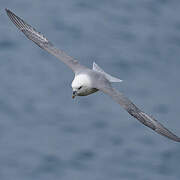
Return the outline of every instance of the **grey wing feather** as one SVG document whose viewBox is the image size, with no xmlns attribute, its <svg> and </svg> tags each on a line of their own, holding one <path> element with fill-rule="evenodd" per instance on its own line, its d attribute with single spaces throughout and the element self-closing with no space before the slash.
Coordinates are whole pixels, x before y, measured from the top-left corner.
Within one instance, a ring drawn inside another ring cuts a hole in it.
<svg viewBox="0 0 180 180">
<path fill-rule="evenodd" d="M 120 104 L 129 114 L 136 118 L 136 119 L 142 123 L 146 126 L 157 132 L 157 133 L 162 135 L 170 139 L 175 141 L 180 142 L 180 138 L 171 132 L 161 124 L 155 119 L 152 117 L 148 115 L 142 111 L 127 98 L 121 93 L 113 88 L 109 85 L 107 85 L 103 87 L 99 87 L 99 89 L 113 98 L 113 100 Z"/>
<path fill-rule="evenodd" d="M 37 31 L 23 20 L 10 11 L 11 10 L 6 9 L 7 14 L 11 20 L 17 27 L 19 29 L 25 34 L 27 38 L 31 40 L 38 45 L 38 46 L 47 51 L 51 54 L 55 56 L 62 61 L 74 71 L 75 73 L 83 69 L 86 69 L 86 67 L 82 65 L 81 65 L 72 57 L 66 54 L 65 52 L 54 47 L 51 42 L 47 41 L 49 40 L 39 32 Z"/>
</svg>

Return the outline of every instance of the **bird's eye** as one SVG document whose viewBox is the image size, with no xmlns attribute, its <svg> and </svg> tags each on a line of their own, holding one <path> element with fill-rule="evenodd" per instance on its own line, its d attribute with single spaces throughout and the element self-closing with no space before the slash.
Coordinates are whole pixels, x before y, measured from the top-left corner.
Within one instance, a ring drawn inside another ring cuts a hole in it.
<svg viewBox="0 0 180 180">
<path fill-rule="evenodd" d="M 77 89 L 79 90 L 83 87 L 81 86 Z"/>
</svg>

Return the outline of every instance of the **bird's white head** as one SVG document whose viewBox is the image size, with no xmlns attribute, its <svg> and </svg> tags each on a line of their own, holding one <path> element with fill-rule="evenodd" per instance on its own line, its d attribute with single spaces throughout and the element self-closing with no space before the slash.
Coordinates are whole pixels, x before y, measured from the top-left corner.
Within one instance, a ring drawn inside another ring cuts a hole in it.
<svg viewBox="0 0 180 180">
<path fill-rule="evenodd" d="M 71 87 L 72 85 L 73 95 L 72 97 L 74 98 L 76 96 L 82 96 L 89 95 L 87 94 L 89 89 L 91 89 L 91 81 L 90 77 L 86 74 L 79 74 L 78 76 L 77 74 L 72 82 Z"/>
</svg>

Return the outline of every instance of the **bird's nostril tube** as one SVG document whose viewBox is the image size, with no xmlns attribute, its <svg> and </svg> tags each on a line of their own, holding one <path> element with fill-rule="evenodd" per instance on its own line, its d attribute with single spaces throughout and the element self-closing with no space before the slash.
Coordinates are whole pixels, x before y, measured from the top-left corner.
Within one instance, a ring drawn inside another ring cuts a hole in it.
<svg viewBox="0 0 180 180">
<path fill-rule="evenodd" d="M 75 92 L 74 90 L 73 92 L 72 95 L 73 93 L 72 98 L 74 99 L 77 94 L 76 90 Z"/>
<path fill-rule="evenodd" d="M 76 91 L 73 91 L 73 95 L 76 95 Z"/>
</svg>

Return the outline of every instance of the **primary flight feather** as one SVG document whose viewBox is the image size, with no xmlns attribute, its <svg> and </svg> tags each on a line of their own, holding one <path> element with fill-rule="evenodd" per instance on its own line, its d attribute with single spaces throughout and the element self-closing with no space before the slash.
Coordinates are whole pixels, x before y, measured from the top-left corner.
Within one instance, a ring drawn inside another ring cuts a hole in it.
<svg viewBox="0 0 180 180">
<path fill-rule="evenodd" d="M 111 82 L 121 82 L 121 80 L 110 75 L 104 72 L 97 64 L 93 63 L 93 69 L 90 69 L 80 64 L 72 57 L 66 54 L 65 52 L 54 47 L 52 44 L 47 38 L 37 31 L 23 20 L 13 13 L 10 10 L 6 9 L 7 14 L 11 20 L 17 27 L 19 29 L 25 34 L 27 38 L 31 40 L 35 43 L 40 47 L 55 56 L 62 61 L 69 67 L 70 67 L 75 74 L 74 80 L 72 82 L 73 98 L 76 96 L 85 96 L 96 92 L 99 90 L 110 96 L 115 101 L 119 104 L 131 115 L 146 126 L 150 128 L 156 132 L 170 139 L 175 141 L 180 142 L 180 138 L 171 132 L 155 119 L 151 116 L 148 115 L 142 111 L 126 97 L 121 93 L 115 89 L 111 86 Z"/>
</svg>

